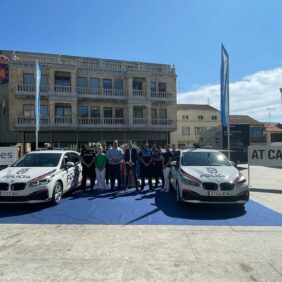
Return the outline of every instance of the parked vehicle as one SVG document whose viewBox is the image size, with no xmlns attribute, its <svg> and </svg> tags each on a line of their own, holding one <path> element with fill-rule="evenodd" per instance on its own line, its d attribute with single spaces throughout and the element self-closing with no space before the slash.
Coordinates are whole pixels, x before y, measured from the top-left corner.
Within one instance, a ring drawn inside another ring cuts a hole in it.
<svg viewBox="0 0 282 282">
<path fill-rule="evenodd" d="M 182 150 L 177 151 L 175 160 L 171 162 L 171 185 L 176 189 L 177 201 L 179 203 L 185 202 L 192 203 L 218 203 L 227 204 L 234 203 L 244 205 L 249 199 L 249 187 L 246 179 L 230 161 L 219 151 L 209 149 L 193 148 Z"/>
<path fill-rule="evenodd" d="M 44 151 L 37 151 L 26 154 L 15 162 L 9 167 L 1 171 L 0 172 L 0 203 L 29 203 L 50 202 L 55 205 L 60 203 L 63 194 L 70 190 L 75 189 L 81 184 L 82 176 L 82 169 L 79 154 L 74 151 L 50 150 Z"/>
</svg>

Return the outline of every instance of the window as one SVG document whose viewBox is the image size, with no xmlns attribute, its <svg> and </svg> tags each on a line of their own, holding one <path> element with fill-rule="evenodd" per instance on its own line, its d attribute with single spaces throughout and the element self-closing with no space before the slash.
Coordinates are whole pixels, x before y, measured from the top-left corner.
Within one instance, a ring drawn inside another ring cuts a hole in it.
<svg viewBox="0 0 282 282">
<path fill-rule="evenodd" d="M 116 108 L 115 111 L 115 118 L 124 118 L 124 109 L 122 108 Z"/>
<path fill-rule="evenodd" d="M 142 90 L 143 89 L 142 86 L 142 81 L 138 80 L 133 80 L 133 90 Z"/>
<path fill-rule="evenodd" d="M 115 80 L 114 83 L 114 89 L 117 90 L 123 90 L 123 81 L 121 80 Z"/>
<path fill-rule="evenodd" d="M 90 88 L 93 89 L 99 89 L 99 79 L 97 78 L 90 78 Z"/>
<path fill-rule="evenodd" d="M 104 107 L 104 117 L 107 118 L 112 118 L 112 107 Z"/>
<path fill-rule="evenodd" d="M 91 118 L 100 118 L 100 107 L 99 107 L 93 106 L 95 107 L 91 107 Z"/>
<path fill-rule="evenodd" d="M 158 85 L 159 92 L 166 92 L 166 83 L 161 83 L 161 81 Z"/>
<path fill-rule="evenodd" d="M 83 88 L 87 88 L 87 78 L 85 77 L 78 77 L 77 80 L 77 87 Z"/>
<path fill-rule="evenodd" d="M 66 86 L 70 86 L 71 84 L 71 74 L 68 72 L 55 72 L 55 85 Z"/>
<path fill-rule="evenodd" d="M 182 115 L 182 120 L 188 120 L 189 119 L 189 115 Z"/>
<path fill-rule="evenodd" d="M 159 109 L 159 118 L 162 119 L 167 119 L 167 109 Z"/>
<path fill-rule="evenodd" d="M 157 109 L 156 108 L 152 108 L 151 111 L 151 119 L 157 119 Z"/>
<path fill-rule="evenodd" d="M 185 136 L 189 136 L 190 134 L 190 127 L 182 127 L 182 135 Z"/>
<path fill-rule="evenodd" d="M 150 91 L 152 92 L 156 92 L 157 91 L 156 86 L 156 82 L 150 82 Z"/>
<path fill-rule="evenodd" d="M 216 115 L 212 115 L 211 118 L 214 122 L 215 121 L 217 120 L 217 116 Z"/>
<path fill-rule="evenodd" d="M 108 90 L 112 89 L 112 81 L 109 79 L 104 79 L 103 82 L 103 87 L 104 89 L 108 89 Z"/>
<path fill-rule="evenodd" d="M 133 110 L 133 118 L 143 118 L 143 108 L 141 107 L 134 107 Z"/>
<path fill-rule="evenodd" d="M 198 136 L 205 131 L 206 131 L 206 127 L 195 127 L 194 130 L 195 136 Z"/>
<path fill-rule="evenodd" d="M 24 104 L 23 107 L 23 113 L 24 117 L 35 117 L 34 106 L 33 104 Z"/>
<path fill-rule="evenodd" d="M 198 115 L 198 120 L 203 120 L 203 115 Z"/>
<path fill-rule="evenodd" d="M 82 117 L 87 118 L 88 116 L 88 107 L 86 106 L 80 106 L 79 109 L 79 114 L 78 112 L 79 117 Z"/>
<path fill-rule="evenodd" d="M 43 117 L 48 117 L 48 105 L 40 105 L 40 116 Z"/>
<path fill-rule="evenodd" d="M 25 73 L 23 75 L 23 84 L 27 85 L 31 85 L 34 84 L 34 76 L 33 74 Z"/>
<path fill-rule="evenodd" d="M 74 163 L 75 164 L 80 163 L 80 160 L 79 156 L 75 153 L 66 153 L 66 155 L 64 157 L 66 156 L 68 160 L 69 161 Z"/>
<path fill-rule="evenodd" d="M 56 106 L 55 109 L 55 115 L 58 117 L 71 117 L 72 115 L 71 110 L 71 106 Z"/>
</svg>

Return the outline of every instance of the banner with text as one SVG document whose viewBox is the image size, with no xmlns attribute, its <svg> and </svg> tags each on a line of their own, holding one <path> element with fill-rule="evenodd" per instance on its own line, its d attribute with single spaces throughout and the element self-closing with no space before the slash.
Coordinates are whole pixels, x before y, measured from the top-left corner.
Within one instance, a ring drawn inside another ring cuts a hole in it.
<svg viewBox="0 0 282 282">
<path fill-rule="evenodd" d="M 0 165 L 10 165 L 14 162 L 15 162 L 17 158 L 16 154 L 17 152 L 16 147 L 0 147 Z"/>
<path fill-rule="evenodd" d="M 248 164 L 251 165 L 267 166 L 272 167 L 282 167 L 282 146 L 265 146 L 260 145 L 256 146 L 249 146 L 248 149 Z"/>
</svg>

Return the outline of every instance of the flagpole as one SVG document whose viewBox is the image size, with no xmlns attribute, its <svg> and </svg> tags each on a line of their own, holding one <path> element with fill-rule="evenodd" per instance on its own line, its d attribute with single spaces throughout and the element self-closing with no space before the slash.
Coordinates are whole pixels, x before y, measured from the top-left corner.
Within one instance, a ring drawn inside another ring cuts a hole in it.
<svg viewBox="0 0 282 282">
<path fill-rule="evenodd" d="M 38 150 L 38 134 L 40 123 L 40 88 L 41 72 L 38 61 L 37 60 L 35 66 L 36 80 L 36 84 L 35 103 L 35 119 L 36 117 L 35 126 L 35 149 Z"/>
</svg>

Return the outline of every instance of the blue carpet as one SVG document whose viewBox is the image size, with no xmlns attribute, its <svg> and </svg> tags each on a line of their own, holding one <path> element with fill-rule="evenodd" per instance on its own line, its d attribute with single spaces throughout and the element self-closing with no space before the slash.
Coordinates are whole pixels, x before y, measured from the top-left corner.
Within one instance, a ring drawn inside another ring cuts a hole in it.
<svg viewBox="0 0 282 282">
<path fill-rule="evenodd" d="M 203 225 L 234 226 L 282 226 L 282 215 L 253 201 L 249 201 L 244 207 L 225 205 L 195 205 L 177 206 L 175 192 L 165 193 L 159 190 L 155 192 L 144 191 L 140 193 L 130 190 L 127 192 L 107 192 L 101 193 L 94 191 L 87 194 L 83 194 L 79 191 L 69 196 L 64 197 L 58 206 L 52 207 L 45 205 L 0 205 L 0 223 L 42 224 L 120 224 L 124 225 L 129 224 L 160 225 Z"/>
</svg>

